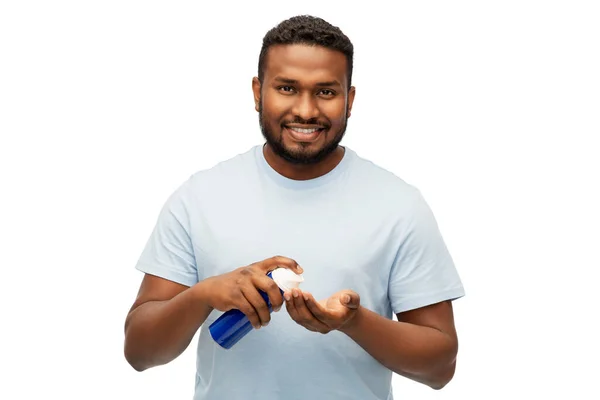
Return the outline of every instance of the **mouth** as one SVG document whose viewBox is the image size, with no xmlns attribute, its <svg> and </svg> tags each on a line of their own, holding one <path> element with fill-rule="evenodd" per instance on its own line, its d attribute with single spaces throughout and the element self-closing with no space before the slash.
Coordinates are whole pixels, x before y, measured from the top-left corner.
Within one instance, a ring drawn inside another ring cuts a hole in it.
<svg viewBox="0 0 600 400">
<path fill-rule="evenodd" d="M 327 129 L 323 126 L 317 126 L 315 125 L 311 126 L 289 125 L 285 125 L 284 128 L 288 135 L 292 137 L 295 141 L 302 142 L 313 142 L 319 138 L 321 133 Z"/>
</svg>

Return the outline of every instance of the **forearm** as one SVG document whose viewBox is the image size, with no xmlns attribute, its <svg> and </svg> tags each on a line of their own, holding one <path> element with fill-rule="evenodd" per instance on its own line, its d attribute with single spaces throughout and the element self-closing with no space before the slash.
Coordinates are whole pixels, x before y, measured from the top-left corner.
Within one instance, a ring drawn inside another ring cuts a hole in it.
<svg viewBox="0 0 600 400">
<path fill-rule="evenodd" d="M 394 372 L 437 389 L 443 387 L 453 376 L 457 351 L 457 340 L 445 333 L 433 328 L 390 320 L 361 306 L 356 315 L 347 325 L 339 329 L 351 338 L 379 362 Z"/>
<path fill-rule="evenodd" d="M 128 315 L 125 326 L 125 356 L 128 361 L 136 370 L 141 371 L 159 365 L 166 364 L 180 355 L 187 347 L 195 334 L 212 310 L 203 298 L 202 281 L 196 285 L 185 290 L 169 300 L 163 301 L 149 301 L 137 307 Z"/>
</svg>

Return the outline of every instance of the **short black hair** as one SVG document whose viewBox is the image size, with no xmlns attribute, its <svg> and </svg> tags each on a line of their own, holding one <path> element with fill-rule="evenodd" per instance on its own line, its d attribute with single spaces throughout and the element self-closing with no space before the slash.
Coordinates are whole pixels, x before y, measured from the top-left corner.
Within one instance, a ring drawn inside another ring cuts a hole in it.
<svg viewBox="0 0 600 400">
<path fill-rule="evenodd" d="M 351 86 L 351 81 L 353 65 L 353 55 L 354 51 L 352 43 L 349 39 L 339 28 L 320 18 L 308 15 L 299 15 L 283 21 L 267 32 L 263 39 L 262 47 L 260 53 L 258 67 L 258 78 L 261 83 L 263 81 L 266 58 L 268 50 L 271 46 L 280 44 L 284 45 L 297 44 L 315 45 L 342 52 L 346 56 L 347 62 L 348 88 Z"/>
</svg>

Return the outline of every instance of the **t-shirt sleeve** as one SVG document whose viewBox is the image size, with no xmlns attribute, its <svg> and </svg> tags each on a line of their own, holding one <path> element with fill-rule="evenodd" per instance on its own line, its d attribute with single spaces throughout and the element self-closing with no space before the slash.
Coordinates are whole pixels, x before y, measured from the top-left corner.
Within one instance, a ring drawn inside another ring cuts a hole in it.
<svg viewBox="0 0 600 400">
<path fill-rule="evenodd" d="M 162 208 L 154 228 L 136 265 L 136 269 L 145 273 L 157 276 L 183 285 L 190 286 L 196 284 L 199 280 L 198 270 L 195 258 L 191 234 L 191 224 L 188 206 L 189 200 L 186 195 L 186 185 L 182 185 L 179 189 L 172 194 Z"/>
<path fill-rule="evenodd" d="M 417 195 L 406 219 L 406 225 L 402 235 L 398 251 L 391 270 L 388 292 L 393 311 L 398 313 L 422 307 L 446 300 L 454 300 L 465 295 L 464 288 L 451 256 L 443 239 L 436 220 L 430 208 L 418 190 Z"/>
</svg>

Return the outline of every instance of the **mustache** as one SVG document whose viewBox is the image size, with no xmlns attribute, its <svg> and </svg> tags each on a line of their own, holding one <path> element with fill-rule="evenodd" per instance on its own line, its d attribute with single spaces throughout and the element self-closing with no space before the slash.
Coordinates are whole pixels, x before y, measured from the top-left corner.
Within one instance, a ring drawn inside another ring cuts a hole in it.
<svg viewBox="0 0 600 400">
<path fill-rule="evenodd" d="M 326 129 L 330 128 L 331 125 L 326 121 L 320 121 L 316 118 L 312 118 L 307 120 L 302 119 L 302 118 L 297 117 L 292 120 L 288 120 L 281 123 L 282 127 L 289 124 L 310 125 L 317 125 L 321 126 Z"/>
</svg>

